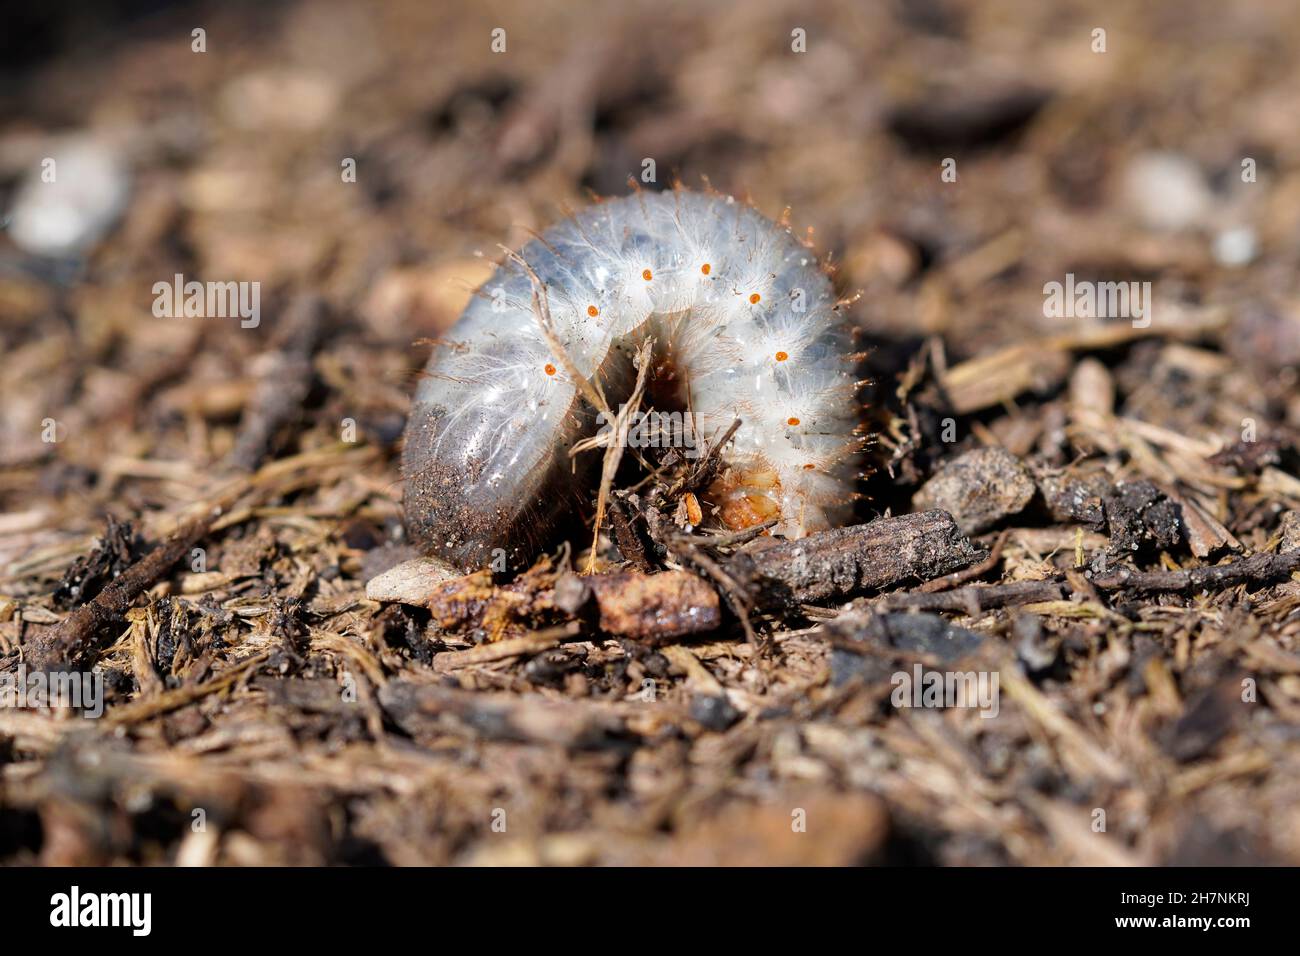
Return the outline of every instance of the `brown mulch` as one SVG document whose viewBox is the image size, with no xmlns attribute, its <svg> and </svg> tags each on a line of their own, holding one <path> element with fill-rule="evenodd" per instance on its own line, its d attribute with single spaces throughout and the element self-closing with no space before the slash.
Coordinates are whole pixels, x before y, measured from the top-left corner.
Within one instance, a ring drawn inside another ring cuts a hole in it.
<svg viewBox="0 0 1300 956">
<path fill-rule="evenodd" d="M 0 678 L 38 669 L 98 669 L 107 697 L 102 717 L 0 706 L 0 864 L 844 863 L 1041 864 L 1300 863 L 1300 128 L 1295 123 L 1300 11 L 1284 4 L 1138 3 L 1098 14 L 1087 2 L 747 3 L 730 10 L 697 4 L 353 4 L 305 1 L 115 17 L 88 5 L 66 41 L 20 64 L 0 93 L 0 196 L 6 208 L 52 135 L 78 131 L 118 154 L 133 172 L 122 220 L 88 255 L 51 263 L 0 237 Z M 403 543 L 398 445 L 417 370 L 500 254 L 595 194 L 620 194 L 653 156 L 660 179 L 732 192 L 815 233 L 862 334 L 873 466 L 854 525 L 799 544 L 685 526 L 696 500 L 687 464 L 666 459 L 658 482 L 624 461 L 594 556 L 590 506 L 525 575 L 444 579 Z M 263 322 L 153 317 L 151 287 L 174 276 L 261 281 Z M 1153 321 L 1045 317 L 1043 285 L 1070 274 L 1082 281 L 1150 281 Z M 919 666 L 999 675 L 999 712 L 894 706 L 891 675 Z M 1149 181 L 1157 153 L 1194 172 L 1196 196 L 1164 194 Z M 808 53 L 790 53 L 790 29 L 807 29 Z M 507 53 L 488 49 L 495 26 L 507 28 Z M 191 52 L 193 26 L 207 29 L 208 52 Z M 957 158 L 957 182 L 940 180 L 943 158 Z M 357 182 L 340 181 L 343 158 L 356 159 Z"/>
</svg>

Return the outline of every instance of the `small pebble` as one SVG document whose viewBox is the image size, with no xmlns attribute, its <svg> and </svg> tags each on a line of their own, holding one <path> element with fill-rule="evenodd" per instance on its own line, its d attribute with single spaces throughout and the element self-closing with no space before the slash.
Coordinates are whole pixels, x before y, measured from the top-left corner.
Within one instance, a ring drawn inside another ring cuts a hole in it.
<svg viewBox="0 0 1300 956">
<path fill-rule="evenodd" d="M 31 253 L 54 257 L 80 253 L 94 245 L 114 224 L 125 206 L 130 188 L 129 175 L 121 159 L 111 148 L 87 134 L 53 142 L 20 186 L 12 209 L 9 232 L 16 245 Z M 52 170 L 53 181 L 46 181 L 48 168 Z M 53 167 L 47 167 L 43 159 L 53 159 Z"/>
<path fill-rule="evenodd" d="M 741 718 L 742 714 L 722 695 L 699 694 L 694 696 L 690 704 L 690 716 L 711 731 L 721 732 L 727 730 Z"/>
<path fill-rule="evenodd" d="M 1248 227 L 1238 227 L 1224 230 L 1216 234 L 1213 243 L 1213 254 L 1216 261 L 1221 265 L 1228 267 L 1238 267 L 1246 265 L 1254 260 L 1258 251 L 1257 239 L 1254 231 Z"/>
<path fill-rule="evenodd" d="M 1151 229 L 1177 231 L 1190 228 L 1204 221 L 1212 206 L 1212 195 L 1198 166 L 1189 158 L 1180 154 L 1165 152 L 1148 152 L 1135 157 L 1123 173 L 1123 195 L 1144 225 Z"/>
<path fill-rule="evenodd" d="M 1300 511 L 1291 510 L 1286 512 L 1282 516 L 1280 524 L 1281 539 L 1278 549 L 1279 554 L 1291 551 L 1300 550 Z"/>
<path fill-rule="evenodd" d="M 421 557 L 407 561 L 380 574 L 368 581 L 366 587 L 366 596 L 368 600 L 383 602 L 397 602 L 419 606 L 425 605 L 440 585 L 459 576 L 459 572 L 434 557 Z"/>
</svg>

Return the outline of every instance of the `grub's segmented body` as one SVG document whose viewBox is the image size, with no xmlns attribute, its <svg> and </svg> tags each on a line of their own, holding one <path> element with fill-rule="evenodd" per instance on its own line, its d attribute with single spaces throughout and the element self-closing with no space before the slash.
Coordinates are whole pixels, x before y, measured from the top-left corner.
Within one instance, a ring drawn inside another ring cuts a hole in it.
<svg viewBox="0 0 1300 956">
<path fill-rule="evenodd" d="M 728 469 L 707 497 L 723 523 L 735 529 L 777 518 L 776 532 L 793 538 L 825 527 L 850 504 L 860 448 L 850 342 L 830 284 L 813 254 L 784 228 L 728 197 L 680 191 L 664 194 L 640 194 L 596 205 L 553 227 L 519 253 L 546 286 L 549 309 L 559 341 L 579 375 L 600 383 L 614 411 L 635 383 L 631 357 L 646 335 L 655 340 L 656 368 L 670 368 L 653 394 L 658 407 L 671 400 L 692 414 L 696 432 L 706 440 L 722 433 L 737 417 L 744 422 L 724 456 Z M 507 261 L 481 289 L 431 359 L 417 391 L 406 432 L 403 462 L 407 524 L 413 543 L 464 568 L 485 566 L 500 547 L 513 564 L 532 558 L 527 552 L 590 487 L 575 470 L 568 450 L 598 429 L 593 411 L 544 336 L 534 309 L 532 280 L 519 265 Z"/>
</svg>

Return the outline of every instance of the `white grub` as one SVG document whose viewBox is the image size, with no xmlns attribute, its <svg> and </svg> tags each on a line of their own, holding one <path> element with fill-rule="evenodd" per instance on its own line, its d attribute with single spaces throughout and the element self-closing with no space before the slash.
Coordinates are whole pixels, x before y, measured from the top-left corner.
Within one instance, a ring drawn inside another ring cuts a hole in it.
<svg viewBox="0 0 1300 956">
<path fill-rule="evenodd" d="M 481 566 L 497 546 L 513 552 L 523 530 L 543 529 L 576 497 L 569 456 L 575 445 L 595 432 L 583 402 L 597 390 L 615 410 L 633 390 L 626 363 L 648 336 L 671 362 L 676 402 L 691 412 L 695 433 L 708 442 L 738 419 L 743 423 L 723 454 L 733 480 L 722 508 L 743 525 L 776 518 L 775 533 L 794 538 L 832 526 L 852 501 L 861 446 L 851 341 L 833 290 L 814 257 L 788 228 L 727 197 L 680 190 L 661 194 L 639 194 L 591 206 L 527 244 L 486 282 L 433 355 L 418 388 L 405 435 L 406 521 L 414 543 L 466 567 Z M 538 318 L 535 286 L 545 287 L 546 329 Z"/>
</svg>

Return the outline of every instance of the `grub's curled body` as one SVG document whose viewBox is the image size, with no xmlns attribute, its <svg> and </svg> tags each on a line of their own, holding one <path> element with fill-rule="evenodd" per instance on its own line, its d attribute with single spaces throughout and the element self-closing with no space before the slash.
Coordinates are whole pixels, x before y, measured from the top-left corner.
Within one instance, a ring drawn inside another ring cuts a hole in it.
<svg viewBox="0 0 1300 956">
<path fill-rule="evenodd" d="M 776 532 L 793 538 L 825 527 L 849 505 L 861 446 L 849 338 L 829 283 L 812 253 L 787 230 L 728 197 L 677 191 L 602 202 L 553 227 L 519 253 L 544 285 L 555 334 L 578 375 L 600 385 L 615 412 L 635 383 L 632 355 L 647 336 L 655 341 L 656 405 L 674 402 L 691 413 L 696 433 L 706 440 L 722 434 L 737 417 L 744 422 L 723 456 L 728 468 L 706 497 L 722 523 L 735 529 L 777 518 Z M 482 288 L 432 357 L 417 391 L 406 432 L 403 459 L 407 524 L 412 540 L 425 551 L 465 568 L 487 565 L 500 547 L 515 567 L 590 487 L 573 472 L 572 445 L 598 428 L 591 408 L 544 334 L 534 308 L 532 280 L 521 266 L 507 261 Z"/>
</svg>

